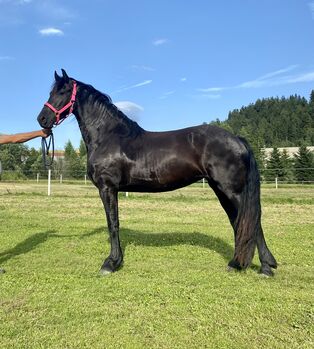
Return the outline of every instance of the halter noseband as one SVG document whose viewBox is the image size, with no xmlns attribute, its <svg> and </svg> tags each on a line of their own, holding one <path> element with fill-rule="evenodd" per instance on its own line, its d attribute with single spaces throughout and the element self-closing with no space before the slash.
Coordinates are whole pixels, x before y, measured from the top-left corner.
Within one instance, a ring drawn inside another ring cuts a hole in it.
<svg viewBox="0 0 314 349">
<path fill-rule="evenodd" d="M 77 84 L 75 80 L 73 80 L 73 85 L 72 94 L 70 100 L 65 106 L 58 110 L 48 102 L 47 102 L 43 105 L 46 106 L 50 109 L 55 113 L 56 119 L 55 125 L 58 125 L 67 117 L 73 112 L 74 104 L 76 100 L 77 86 Z M 69 109 L 69 111 L 67 115 L 61 120 L 60 121 L 60 116 L 65 110 Z"/>
</svg>

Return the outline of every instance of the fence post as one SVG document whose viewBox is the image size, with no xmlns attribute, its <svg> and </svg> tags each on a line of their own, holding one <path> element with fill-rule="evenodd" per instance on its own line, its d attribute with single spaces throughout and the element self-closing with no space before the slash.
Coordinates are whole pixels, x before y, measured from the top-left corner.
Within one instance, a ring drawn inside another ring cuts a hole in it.
<svg viewBox="0 0 314 349">
<path fill-rule="evenodd" d="M 51 194 L 51 169 L 49 169 L 48 172 L 48 196 L 52 195 Z"/>
<path fill-rule="evenodd" d="M 39 174 L 38 172 L 36 177 L 37 183 L 39 183 Z"/>
<path fill-rule="evenodd" d="M 203 185 L 203 190 L 205 187 L 205 179 L 203 177 L 202 181 Z"/>
<path fill-rule="evenodd" d="M 60 174 L 60 184 L 62 184 L 63 178 L 62 174 Z"/>
<path fill-rule="evenodd" d="M 278 177 L 275 177 L 275 188 L 278 189 Z"/>
<path fill-rule="evenodd" d="M 87 177 L 86 173 L 84 177 L 85 185 L 87 184 Z"/>
<path fill-rule="evenodd" d="M 130 196 L 129 195 L 129 192 L 125 192 L 126 197 Z"/>
</svg>

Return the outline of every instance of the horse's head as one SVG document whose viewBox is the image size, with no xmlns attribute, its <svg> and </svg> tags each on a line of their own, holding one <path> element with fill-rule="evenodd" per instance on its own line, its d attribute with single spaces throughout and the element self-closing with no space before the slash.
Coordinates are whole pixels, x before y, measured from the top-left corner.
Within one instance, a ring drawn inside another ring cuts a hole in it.
<svg viewBox="0 0 314 349">
<path fill-rule="evenodd" d="M 41 127 L 46 128 L 51 128 L 55 125 L 59 124 L 63 120 L 72 113 L 76 97 L 76 81 L 69 78 L 66 72 L 62 68 L 62 77 L 55 72 L 55 82 L 51 91 L 50 96 L 48 102 L 46 102 L 37 119 Z"/>
</svg>

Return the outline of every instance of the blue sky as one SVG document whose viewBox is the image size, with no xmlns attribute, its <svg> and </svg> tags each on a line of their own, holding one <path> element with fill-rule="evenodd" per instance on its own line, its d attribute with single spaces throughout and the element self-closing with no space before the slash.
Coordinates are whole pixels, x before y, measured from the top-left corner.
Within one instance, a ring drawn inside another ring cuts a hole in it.
<svg viewBox="0 0 314 349">
<path fill-rule="evenodd" d="M 53 79 L 54 70 L 65 69 L 70 76 L 87 83 L 110 95 L 115 103 L 146 130 L 159 131 L 187 127 L 220 118 L 225 120 L 229 111 L 251 103 L 260 98 L 275 96 L 288 96 L 296 93 L 308 98 L 314 86 L 314 0 L 216 0 L 92 0 L 88 1 L 34 0 L 0 0 L 0 133 L 14 133 L 39 129 L 36 118 L 48 96 Z M 71 118 L 55 129 L 56 146 L 61 149 L 69 138 L 78 147 L 80 134 L 75 118 Z M 40 140 L 33 140 L 27 145 L 39 148 Z"/>
</svg>

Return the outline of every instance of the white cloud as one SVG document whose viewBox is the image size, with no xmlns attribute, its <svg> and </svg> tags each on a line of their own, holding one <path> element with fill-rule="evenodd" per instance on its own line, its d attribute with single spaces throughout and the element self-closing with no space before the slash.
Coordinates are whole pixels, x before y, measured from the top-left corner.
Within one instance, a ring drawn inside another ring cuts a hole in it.
<svg viewBox="0 0 314 349">
<path fill-rule="evenodd" d="M 290 66 L 268 73 L 264 75 L 253 80 L 246 81 L 234 86 L 224 87 L 218 87 L 200 88 L 196 91 L 207 93 L 214 92 L 220 92 L 226 90 L 235 89 L 256 88 L 274 86 L 284 85 L 296 83 L 309 82 L 314 81 L 314 71 L 292 75 L 284 74 L 293 71 L 300 66 L 296 65 L 290 65 Z"/>
<path fill-rule="evenodd" d="M 40 30 L 39 29 L 39 33 L 43 36 L 60 36 L 64 35 L 64 32 L 62 30 L 55 28 L 51 27 L 49 28 L 44 28 Z"/>
<path fill-rule="evenodd" d="M 309 72 L 307 73 L 301 74 L 294 76 L 287 77 L 285 83 L 292 83 L 309 82 L 314 81 L 314 72 Z"/>
<path fill-rule="evenodd" d="M 234 87 L 243 88 L 254 88 L 271 85 L 278 84 L 278 82 L 283 80 L 282 77 L 278 79 L 273 79 L 273 78 L 295 69 L 299 66 L 297 65 L 292 65 L 285 68 L 277 70 L 273 72 L 268 73 L 254 80 L 244 82 Z"/>
<path fill-rule="evenodd" d="M 177 91 L 173 90 L 171 91 L 165 92 L 160 98 L 160 99 L 164 99 L 168 98 L 168 97 L 176 92 Z"/>
<path fill-rule="evenodd" d="M 161 39 L 157 39 L 153 41 L 153 45 L 155 46 L 159 46 L 167 43 L 170 41 L 166 38 L 159 38 Z"/>
<path fill-rule="evenodd" d="M 131 86 L 128 88 L 134 88 L 146 85 L 151 83 L 153 81 L 151 80 L 146 80 L 142 82 Z"/>
<path fill-rule="evenodd" d="M 199 100 L 215 100 L 221 98 L 221 95 L 219 94 L 214 94 L 206 93 L 202 93 L 204 94 L 199 94 L 191 96 L 192 97 Z"/>
<path fill-rule="evenodd" d="M 118 109 L 119 109 L 129 117 L 134 120 L 137 121 L 138 121 L 140 112 L 141 113 L 145 109 L 141 106 L 133 102 L 129 101 L 119 101 L 114 103 Z"/>
<path fill-rule="evenodd" d="M 219 92 L 227 88 L 219 87 L 211 87 L 209 88 L 201 88 L 197 89 L 198 91 L 207 93 L 208 92 Z"/>
<path fill-rule="evenodd" d="M 187 78 L 185 77 L 183 77 L 179 80 L 182 82 L 188 81 L 187 80 Z"/>
<path fill-rule="evenodd" d="M 145 80 L 145 81 L 129 86 L 125 86 L 113 92 L 114 93 L 120 92 L 135 88 L 147 85 L 153 82 L 151 81 L 153 80 Z"/>
<path fill-rule="evenodd" d="M 280 75 L 287 72 L 291 71 L 297 68 L 299 66 L 297 65 L 291 65 L 287 67 L 282 69 L 277 70 L 273 72 L 268 73 L 257 79 L 259 80 L 263 80 L 271 78 L 275 76 Z"/>
</svg>

